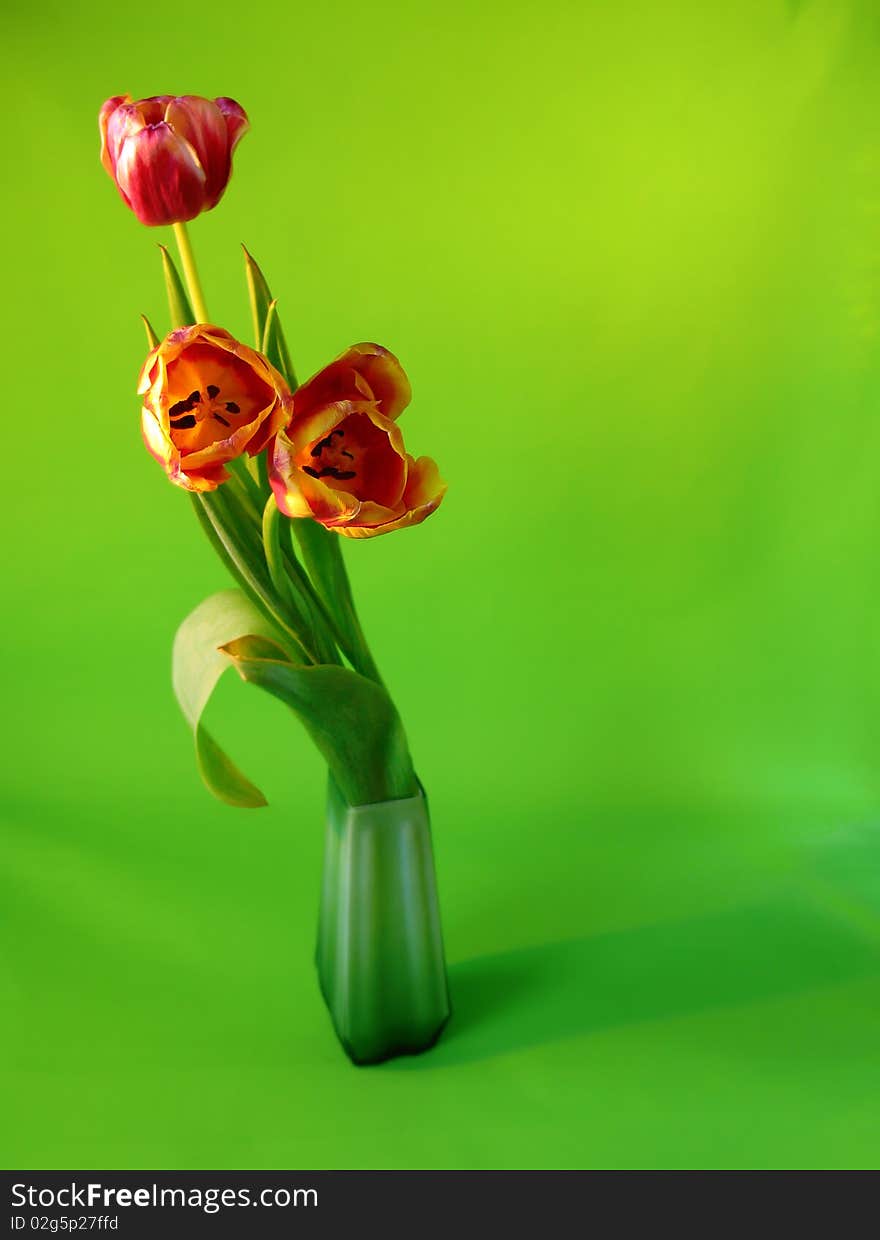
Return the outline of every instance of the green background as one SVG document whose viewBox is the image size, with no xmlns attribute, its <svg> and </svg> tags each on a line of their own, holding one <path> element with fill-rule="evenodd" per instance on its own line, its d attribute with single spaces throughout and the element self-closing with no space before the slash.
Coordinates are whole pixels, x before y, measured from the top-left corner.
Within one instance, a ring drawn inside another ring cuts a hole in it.
<svg viewBox="0 0 880 1240">
<path fill-rule="evenodd" d="M 880 808 L 877 549 L 880 356 L 880 15 L 871 0 L 484 3 L 352 4 L 26 5 L 4 8 L 4 611 L 0 1019 L 0 1163 L 8 1167 L 865 1167 L 880 1158 Z M 354 340 L 379 340 L 401 356 L 416 392 L 403 424 L 411 450 L 436 456 L 451 486 L 441 510 L 420 528 L 345 548 L 367 630 L 403 714 L 431 806 L 456 1018 L 440 1045 L 425 1057 L 357 1070 L 341 1055 L 318 995 L 312 963 L 322 842 L 324 773 L 299 724 L 281 705 L 227 677 L 210 712 L 213 729 L 272 802 L 266 811 L 233 812 L 204 793 L 169 682 L 170 641 L 182 616 L 225 581 L 187 506 L 141 446 L 134 386 L 144 347 L 139 311 L 166 325 L 156 241 L 123 206 L 98 162 L 96 110 L 108 94 L 232 94 L 252 117 L 225 201 L 191 228 L 214 318 L 250 339 L 239 241 L 246 241 L 273 283 L 299 372 L 308 375 Z"/>
</svg>

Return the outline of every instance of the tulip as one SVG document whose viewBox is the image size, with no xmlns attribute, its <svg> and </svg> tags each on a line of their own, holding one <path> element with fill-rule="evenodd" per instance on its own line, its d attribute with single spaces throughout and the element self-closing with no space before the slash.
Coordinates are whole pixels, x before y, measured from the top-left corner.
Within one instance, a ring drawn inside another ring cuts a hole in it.
<svg viewBox="0 0 880 1240">
<path fill-rule="evenodd" d="M 182 223 L 217 205 L 231 176 L 231 154 L 249 126 L 245 112 L 234 100 L 220 97 L 212 101 L 196 96 L 158 96 L 134 102 L 128 94 L 107 99 L 98 116 L 102 142 L 101 160 L 109 175 L 114 179 L 122 197 L 143 224 L 153 226 Z"/>
<path fill-rule="evenodd" d="M 193 492 L 213 491 L 230 476 L 224 465 L 244 453 L 257 455 L 289 417 L 290 392 L 284 380 L 264 356 L 237 341 L 223 329 L 205 324 L 175 329 L 149 353 L 141 372 L 137 393 L 143 396 L 142 429 L 147 449 L 158 460 L 173 483 Z"/>
<path fill-rule="evenodd" d="M 434 460 L 426 457 L 415 459 L 407 453 L 396 420 L 411 400 L 410 384 L 397 358 L 379 345 L 366 343 L 355 345 L 296 390 L 292 398 L 290 421 L 276 437 L 269 476 L 279 509 L 289 517 L 310 517 L 350 538 L 372 537 L 423 521 L 438 506 L 446 489 Z"/>
</svg>

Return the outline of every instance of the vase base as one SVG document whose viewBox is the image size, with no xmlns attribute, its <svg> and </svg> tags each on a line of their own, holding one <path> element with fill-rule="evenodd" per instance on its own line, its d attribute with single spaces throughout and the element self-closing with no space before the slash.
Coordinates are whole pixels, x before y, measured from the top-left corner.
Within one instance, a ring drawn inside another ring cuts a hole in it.
<svg viewBox="0 0 880 1240">
<path fill-rule="evenodd" d="M 334 1018 L 322 987 L 322 993 L 338 1041 L 351 1063 L 358 1067 L 365 1067 L 384 1063 L 396 1058 L 411 1057 L 428 1052 L 436 1045 L 447 1026 L 452 1014 L 450 1009 L 430 1032 L 410 1037 L 391 1039 L 383 1046 L 375 1045 L 368 1050 L 362 1046 L 357 1046 L 342 1032 Z"/>
</svg>

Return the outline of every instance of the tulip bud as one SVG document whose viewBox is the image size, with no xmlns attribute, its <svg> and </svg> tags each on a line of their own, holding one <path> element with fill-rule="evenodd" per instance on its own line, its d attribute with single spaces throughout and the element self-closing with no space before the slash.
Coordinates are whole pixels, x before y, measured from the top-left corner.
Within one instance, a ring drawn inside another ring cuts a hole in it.
<svg viewBox="0 0 880 1240">
<path fill-rule="evenodd" d="M 285 381 L 264 356 L 234 339 L 227 331 L 210 325 L 195 325 L 174 330 L 148 355 L 141 372 L 138 393 L 143 396 L 142 427 L 146 447 L 161 464 L 172 482 L 190 491 L 213 491 L 230 476 L 224 465 L 246 452 L 253 456 L 265 449 L 272 436 L 288 420 L 290 393 Z"/>
<path fill-rule="evenodd" d="M 143 224 L 153 226 L 184 222 L 217 205 L 231 176 L 231 154 L 249 126 L 246 114 L 236 101 L 222 97 L 212 101 L 196 96 L 159 96 L 134 102 L 129 95 L 108 98 L 100 110 L 99 121 L 102 142 L 101 162 L 115 181 L 123 199 Z"/>
<path fill-rule="evenodd" d="M 419 523 L 438 507 L 446 489 L 435 462 L 426 456 L 417 460 L 407 454 L 396 419 L 410 402 L 410 384 L 398 360 L 387 350 L 375 344 L 355 345 L 296 390 L 290 402 L 291 417 L 286 428 L 278 433 L 272 453 L 270 479 L 279 509 L 290 518 L 309 517 L 347 537 L 367 538 Z"/>
</svg>

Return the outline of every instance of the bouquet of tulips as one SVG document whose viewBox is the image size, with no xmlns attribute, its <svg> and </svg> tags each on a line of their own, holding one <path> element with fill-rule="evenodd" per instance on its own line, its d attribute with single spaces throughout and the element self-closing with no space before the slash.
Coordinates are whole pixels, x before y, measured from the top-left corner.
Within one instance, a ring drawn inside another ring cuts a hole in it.
<svg viewBox="0 0 880 1240">
<path fill-rule="evenodd" d="M 232 153 L 249 126 L 244 109 L 229 98 L 115 96 L 100 109 L 101 159 L 126 204 L 144 225 L 173 227 L 183 278 L 165 246 L 161 249 L 172 330 L 161 339 L 146 318 L 149 353 L 140 372 L 143 440 L 172 483 L 187 493 L 201 528 L 235 584 L 205 600 L 182 623 L 174 641 L 172 685 L 193 732 L 198 769 L 209 791 L 231 806 L 259 807 L 266 801 L 202 725 L 202 713 L 219 678 L 226 668 L 288 704 L 308 731 L 329 767 L 326 846 L 317 943 L 318 978 L 339 1038 L 351 1059 L 362 1064 L 424 1049 L 434 1043 L 450 1014 L 426 798 L 415 773 L 402 723 L 372 657 L 354 605 L 339 538 L 370 538 L 420 523 L 437 508 L 446 489 L 433 459 L 408 455 L 398 422 L 412 395 L 398 358 L 376 343 L 355 344 L 298 386 L 275 302 L 260 267 L 245 249 L 245 269 L 253 320 L 254 348 L 239 341 L 209 317 L 185 223 L 218 204 L 230 178 Z"/>
</svg>

